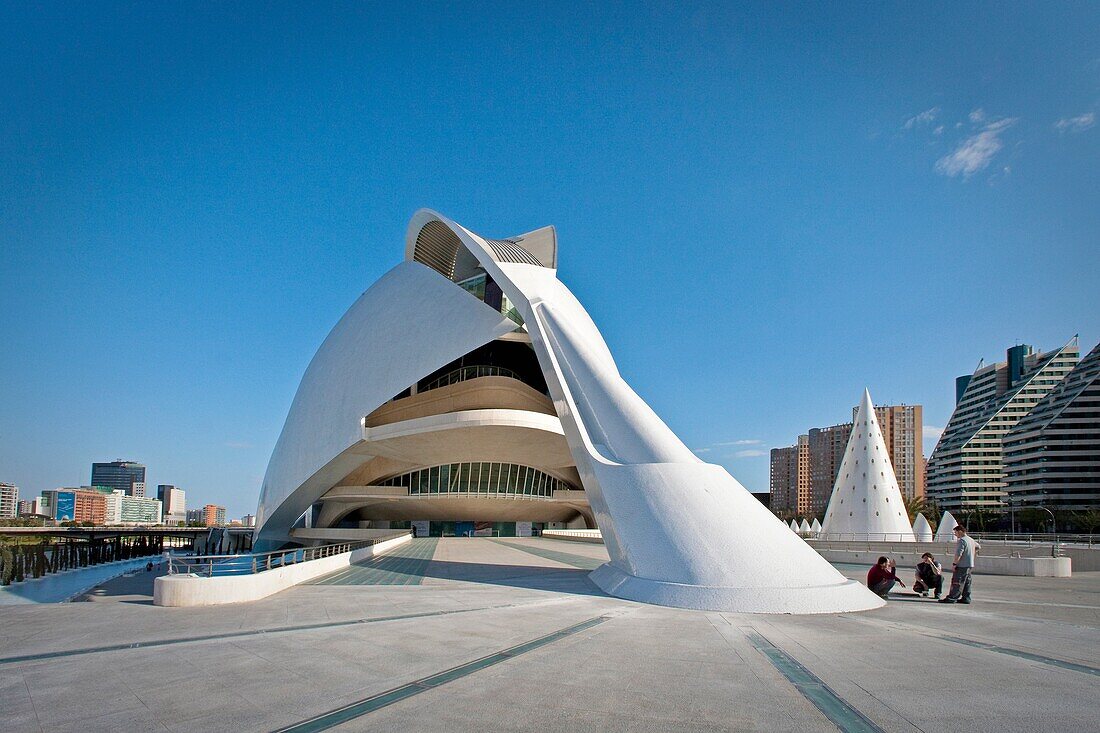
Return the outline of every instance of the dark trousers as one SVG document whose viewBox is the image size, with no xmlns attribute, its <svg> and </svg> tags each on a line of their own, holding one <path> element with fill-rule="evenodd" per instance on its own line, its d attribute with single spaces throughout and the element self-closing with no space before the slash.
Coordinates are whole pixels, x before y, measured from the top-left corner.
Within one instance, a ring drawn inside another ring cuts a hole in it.
<svg viewBox="0 0 1100 733">
<path fill-rule="evenodd" d="M 973 568 L 969 567 L 956 567 L 953 572 L 950 588 L 947 598 L 954 600 L 971 601 L 972 572 Z"/>
<path fill-rule="evenodd" d="M 922 578 L 918 579 L 913 588 L 914 592 L 922 592 L 929 590 L 933 591 L 936 596 L 942 595 L 943 576 L 940 574 L 928 579 Z"/>
<path fill-rule="evenodd" d="M 889 591 L 895 584 L 895 580 L 884 580 L 869 588 L 870 590 L 884 598 L 886 597 Z"/>
</svg>

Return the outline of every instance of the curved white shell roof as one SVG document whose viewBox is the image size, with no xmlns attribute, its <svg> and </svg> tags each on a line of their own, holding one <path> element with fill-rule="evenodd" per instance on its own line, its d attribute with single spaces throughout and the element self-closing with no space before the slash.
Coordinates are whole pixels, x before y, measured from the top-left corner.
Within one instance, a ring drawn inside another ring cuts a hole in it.
<svg viewBox="0 0 1100 733">
<path fill-rule="evenodd" d="M 914 535 L 868 390 L 865 390 L 853 424 L 853 428 L 839 470 L 822 527 L 822 535 L 850 535 L 857 539 L 879 539 L 897 541 L 913 541 Z"/>
<path fill-rule="evenodd" d="M 945 511 L 942 516 L 939 523 L 938 528 L 935 534 L 935 541 L 940 542 L 947 542 L 956 540 L 953 531 L 958 523 L 949 511 Z"/>
<path fill-rule="evenodd" d="M 913 523 L 913 531 L 916 541 L 921 542 L 928 542 L 933 541 L 933 533 L 929 522 L 922 513 L 918 513 Z"/>
<path fill-rule="evenodd" d="M 423 262 L 404 262 L 367 291 L 333 330 L 306 371 L 267 470 L 258 513 L 257 540 L 278 545 L 302 511 L 345 474 L 350 460 L 363 461 L 363 417 L 431 371 L 514 328 L 514 324 L 448 279 L 448 274 L 482 268 L 500 287 L 523 318 L 580 478 L 612 560 L 590 576 L 608 594 L 639 601 L 698 609 L 747 612 L 819 613 L 871 609 L 883 603 L 858 582 L 850 581 L 795 536 L 722 467 L 701 462 L 624 381 L 600 333 L 579 301 L 556 277 L 557 244 L 552 228 L 527 234 L 539 256 L 517 249 L 520 238 L 489 241 L 432 211 L 421 210 L 410 223 L 407 252 L 412 257 L 420 246 Z"/>
</svg>

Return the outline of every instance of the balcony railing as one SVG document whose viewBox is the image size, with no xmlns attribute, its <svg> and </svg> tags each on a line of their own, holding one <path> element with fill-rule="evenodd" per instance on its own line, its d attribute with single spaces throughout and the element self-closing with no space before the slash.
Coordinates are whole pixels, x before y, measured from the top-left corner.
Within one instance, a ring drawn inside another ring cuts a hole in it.
<svg viewBox="0 0 1100 733">
<path fill-rule="evenodd" d="M 475 365 L 458 368 L 428 383 L 423 387 L 417 390 L 421 392 L 427 391 L 476 378 L 494 376 L 502 376 L 522 381 L 517 373 L 509 369 L 491 365 Z"/>
</svg>

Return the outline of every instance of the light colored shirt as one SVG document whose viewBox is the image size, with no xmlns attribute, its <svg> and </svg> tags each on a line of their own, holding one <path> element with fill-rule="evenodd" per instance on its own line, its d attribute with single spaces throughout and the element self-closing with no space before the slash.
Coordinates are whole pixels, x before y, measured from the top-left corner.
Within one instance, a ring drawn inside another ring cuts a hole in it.
<svg viewBox="0 0 1100 733">
<path fill-rule="evenodd" d="M 964 535 L 958 539 L 954 557 L 954 562 L 957 567 L 973 567 L 976 553 L 981 547 L 970 535 Z"/>
</svg>

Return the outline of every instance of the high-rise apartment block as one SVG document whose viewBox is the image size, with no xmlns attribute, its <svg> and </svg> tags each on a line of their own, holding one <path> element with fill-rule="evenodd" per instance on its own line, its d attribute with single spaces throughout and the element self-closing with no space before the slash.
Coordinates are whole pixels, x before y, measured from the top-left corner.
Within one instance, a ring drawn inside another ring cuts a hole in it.
<svg viewBox="0 0 1100 733">
<path fill-rule="evenodd" d="M 15 485 L 7 483 L 0 483 L 0 518 L 15 518 L 18 514 L 19 494 L 18 489 Z"/>
<path fill-rule="evenodd" d="M 807 516 L 811 514 L 811 504 L 810 461 L 808 436 L 801 435 L 794 446 L 772 449 L 770 453 L 771 461 L 771 475 L 770 482 L 772 511 L 780 515 Z"/>
<path fill-rule="evenodd" d="M 224 526 L 226 523 L 226 510 L 224 506 L 208 504 L 203 507 L 203 520 L 206 526 L 210 527 L 217 526 Z"/>
<path fill-rule="evenodd" d="M 33 517 L 35 514 L 35 502 L 32 500 L 19 500 L 17 507 L 17 515 L 20 517 Z"/>
<path fill-rule="evenodd" d="M 1100 343 L 1061 381 L 1046 394 L 1003 438 L 1004 486 L 1009 504 L 1018 507 L 1038 507 L 1083 510 L 1100 507 Z"/>
<path fill-rule="evenodd" d="M 815 516 L 823 515 L 828 505 L 833 487 L 852 429 L 852 422 L 824 428 L 812 428 L 808 434 L 811 492 L 811 514 Z"/>
<path fill-rule="evenodd" d="M 956 407 L 928 462 L 927 473 L 928 494 L 944 510 L 999 509 L 1004 506 L 1006 485 L 1002 449 L 1003 441 L 1012 429 L 1064 380 L 1077 364 L 1079 357 L 1078 343 L 1075 337 L 1063 347 L 1038 354 L 1028 345 L 1018 345 L 1008 349 L 1005 361 L 989 365 L 981 363 L 972 375 L 959 377 L 956 381 Z"/>
<path fill-rule="evenodd" d="M 165 523 L 170 524 L 183 523 L 187 521 L 185 501 L 185 492 L 174 485 L 162 485 L 157 486 L 157 499 L 161 501 L 163 509 L 163 518 Z"/>
<path fill-rule="evenodd" d="M 798 516 L 822 516 L 826 510 L 843 456 L 852 431 L 852 422 L 810 429 L 807 435 L 799 437 L 799 443 L 805 443 L 805 476 L 791 468 L 792 454 L 783 452 L 796 450 L 797 446 L 772 450 L 772 510 L 778 514 L 795 512 Z M 874 408 L 903 497 L 908 499 L 925 495 L 925 479 L 922 434 L 923 420 L 921 405 L 882 405 Z M 788 486 L 801 486 L 808 481 L 803 500 L 796 489 L 792 491 Z M 783 504 L 777 511 L 777 488 Z"/>
<path fill-rule="evenodd" d="M 145 493 L 146 467 L 138 463 L 119 459 L 112 462 L 98 462 L 92 464 L 91 486 L 122 490 L 127 496 L 144 497 Z"/>
</svg>

